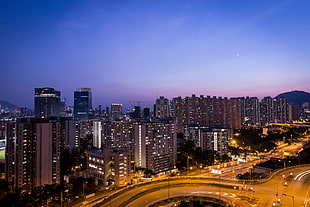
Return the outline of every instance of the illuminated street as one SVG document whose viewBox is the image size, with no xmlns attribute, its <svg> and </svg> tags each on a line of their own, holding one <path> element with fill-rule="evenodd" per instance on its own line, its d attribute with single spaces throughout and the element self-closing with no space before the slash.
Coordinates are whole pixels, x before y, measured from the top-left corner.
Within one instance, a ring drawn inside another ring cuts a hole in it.
<svg viewBox="0 0 310 207">
<path fill-rule="evenodd" d="M 264 183 L 252 185 L 250 184 L 235 184 L 223 179 L 196 179 L 187 179 L 186 177 L 162 180 L 157 182 L 150 182 L 144 186 L 130 188 L 112 199 L 108 199 L 99 206 L 133 206 L 146 206 L 154 201 L 161 200 L 179 195 L 179 196 L 190 195 L 218 195 L 220 191 L 220 197 L 224 198 L 228 198 L 233 201 L 237 200 L 241 202 L 240 206 L 250 206 L 265 207 L 270 206 L 274 203 L 278 206 L 293 206 L 293 199 L 294 201 L 294 206 L 309 206 L 308 201 L 310 198 L 309 192 L 310 176 L 310 166 L 308 165 L 301 167 L 295 167 L 282 170 L 279 171 L 270 179 Z M 288 185 L 283 185 L 283 174 L 288 181 Z M 83 206 L 92 206 L 96 203 L 87 203 Z M 288 177 L 292 174 L 293 178 L 289 180 Z M 248 189 L 254 188 L 255 192 Z M 251 204 L 251 199 L 253 200 Z"/>
</svg>

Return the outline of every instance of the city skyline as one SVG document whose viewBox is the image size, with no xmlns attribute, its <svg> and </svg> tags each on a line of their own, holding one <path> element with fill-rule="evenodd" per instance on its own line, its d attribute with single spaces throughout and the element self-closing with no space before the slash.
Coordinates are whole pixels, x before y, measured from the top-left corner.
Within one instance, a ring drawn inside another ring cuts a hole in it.
<svg viewBox="0 0 310 207">
<path fill-rule="evenodd" d="M 121 103 L 128 106 L 130 101 L 146 101 L 152 103 L 161 96 L 169 98 L 191 96 L 191 94 L 230 97 L 238 97 L 249 96 L 261 98 L 268 96 L 273 97 L 283 92 L 295 90 L 310 91 L 308 81 L 310 77 L 309 68 L 310 59 L 308 53 L 310 26 L 308 22 L 310 2 L 304 1 L 215 1 L 117 1 L 87 1 L 63 1 L 0 2 L 0 19 L 3 25 L 0 29 L 2 35 L 0 39 L 1 47 L 0 65 L 1 71 L 0 99 L 24 107 L 33 108 L 33 101 L 34 88 L 43 87 L 51 87 L 61 92 L 61 97 L 66 98 L 69 105 L 73 105 L 73 93 L 76 88 L 89 87 L 93 92 L 93 106 L 108 106 L 112 103 Z"/>
</svg>

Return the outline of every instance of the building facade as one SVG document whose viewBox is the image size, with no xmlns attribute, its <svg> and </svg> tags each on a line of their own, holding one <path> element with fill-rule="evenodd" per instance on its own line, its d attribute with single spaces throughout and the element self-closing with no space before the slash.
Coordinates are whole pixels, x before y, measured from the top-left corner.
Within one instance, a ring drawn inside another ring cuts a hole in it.
<svg viewBox="0 0 310 207">
<path fill-rule="evenodd" d="M 157 101 L 156 102 L 154 108 L 154 113 L 155 117 L 163 119 L 164 118 L 170 117 L 170 106 L 169 101 L 168 99 L 163 97 L 164 96 L 160 96 L 160 98 L 155 100 Z"/>
<path fill-rule="evenodd" d="M 60 91 L 57 91 L 53 88 L 46 87 L 44 88 L 35 88 L 34 95 L 34 99 L 35 107 L 34 105 L 35 111 L 35 117 L 38 118 L 58 117 L 60 117 L 61 107 L 60 95 Z"/>
<path fill-rule="evenodd" d="M 113 151 L 107 147 L 102 149 L 93 149 L 87 151 L 88 161 L 87 163 L 88 175 L 97 179 L 101 183 L 105 185 L 109 185 L 114 184 L 118 187 L 126 186 L 131 183 L 131 160 L 130 153 L 125 151 Z"/>
<path fill-rule="evenodd" d="M 240 101 L 236 99 L 231 99 L 219 97 L 202 96 L 198 97 L 194 94 L 190 97 L 185 97 L 183 100 L 181 97 L 175 98 L 171 101 L 172 111 L 171 109 L 172 115 L 176 121 L 176 126 L 177 132 L 184 133 L 184 129 L 188 126 L 193 125 L 197 125 L 205 127 L 211 127 L 234 128 L 241 128 L 241 108 Z"/>
<path fill-rule="evenodd" d="M 196 126 L 190 126 L 186 128 L 185 137 L 186 140 L 190 140 L 194 142 L 196 147 L 200 147 L 202 151 L 210 150 L 215 152 L 219 157 L 221 157 L 229 152 L 228 145 L 229 147 L 229 141 L 232 139 L 233 135 L 233 130 L 231 129 L 227 129 L 211 128 Z"/>
<path fill-rule="evenodd" d="M 111 106 L 111 119 L 116 120 L 122 119 L 123 117 L 123 111 L 122 113 L 123 108 L 122 104 L 118 104 L 114 103 Z"/>
<path fill-rule="evenodd" d="M 117 121 L 111 121 L 103 122 L 102 125 L 102 142 L 104 147 L 109 148 L 114 151 L 125 151 L 129 152 L 133 154 L 133 149 L 134 143 L 133 136 L 133 132 L 132 130 L 133 126 L 132 122 L 121 120 Z"/>
<path fill-rule="evenodd" d="M 134 125 L 133 134 L 135 142 L 134 152 L 134 156 L 135 166 L 143 168 L 150 170 L 155 174 L 173 169 L 176 159 L 177 147 L 175 126 L 173 122 L 158 121 L 158 122 L 141 123 L 137 123 Z"/>
<path fill-rule="evenodd" d="M 48 184 L 59 184 L 62 180 L 64 171 L 62 159 L 64 150 L 70 151 L 78 151 L 78 145 L 75 132 L 76 126 L 74 123 L 67 120 L 63 121 L 50 119 L 20 119 L 15 122 L 7 123 L 7 129 L 6 134 L 7 138 L 6 155 L 6 177 L 8 181 L 12 182 L 14 190 L 18 189 L 24 192 L 31 192 L 34 187 L 41 186 Z"/>
<path fill-rule="evenodd" d="M 79 120 L 86 120 L 91 118 L 92 112 L 92 93 L 90 88 L 77 88 L 75 92 L 74 90 L 74 119 Z"/>
<path fill-rule="evenodd" d="M 289 120 L 289 105 L 287 99 L 281 97 L 277 99 L 276 99 L 269 97 L 264 97 L 261 102 L 260 105 L 260 123 L 262 126 L 266 125 L 270 123 L 287 123 Z"/>
</svg>

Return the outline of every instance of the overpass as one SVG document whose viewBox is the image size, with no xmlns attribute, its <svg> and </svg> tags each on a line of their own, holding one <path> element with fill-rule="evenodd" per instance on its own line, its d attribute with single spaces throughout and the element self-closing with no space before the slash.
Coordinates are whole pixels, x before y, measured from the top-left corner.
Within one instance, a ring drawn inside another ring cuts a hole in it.
<svg viewBox="0 0 310 207">
<path fill-rule="evenodd" d="M 128 207 L 145 206 L 153 207 L 158 206 L 168 206 L 167 203 L 176 203 L 181 200 L 190 200 L 207 201 L 219 204 L 223 206 L 233 206 L 244 207 L 255 206 L 259 207 L 272 206 L 304 207 L 310 207 L 310 186 L 310 165 L 302 165 L 279 170 L 267 179 L 250 182 L 238 182 L 231 180 L 222 180 L 220 177 L 216 178 L 192 176 L 188 177 L 179 177 L 150 182 L 139 185 L 130 186 L 105 196 L 97 196 L 78 206 L 91 206 L 100 207 L 117 206 L 121 207 L 124 206 Z M 293 179 L 288 179 L 291 174 Z M 285 180 L 288 183 L 285 185 Z"/>
</svg>

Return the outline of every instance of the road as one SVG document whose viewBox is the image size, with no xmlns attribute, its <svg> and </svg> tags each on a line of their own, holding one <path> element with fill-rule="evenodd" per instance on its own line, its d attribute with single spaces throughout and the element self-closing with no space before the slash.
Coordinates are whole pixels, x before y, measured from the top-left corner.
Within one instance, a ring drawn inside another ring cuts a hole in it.
<svg viewBox="0 0 310 207">
<path fill-rule="evenodd" d="M 241 206 L 248 207 L 246 206 L 269 207 L 274 203 L 278 206 L 285 207 L 293 207 L 293 201 L 294 203 L 294 207 L 310 207 L 310 194 L 309 190 L 310 182 L 310 165 L 301 167 L 284 169 L 278 172 L 266 182 L 255 185 L 231 183 L 231 181 L 210 178 L 194 178 L 184 177 L 176 179 L 169 179 L 155 182 L 151 182 L 144 186 L 129 188 L 121 194 L 111 199 L 107 199 L 107 201 L 100 206 L 104 207 L 115 206 L 126 206 L 130 207 L 139 206 L 146 206 L 156 200 L 160 200 L 179 195 L 218 195 L 223 198 L 228 198 L 232 200 L 237 200 L 243 203 Z M 87 204 L 83 206 L 93 206 L 93 204 Z M 284 181 L 287 181 L 287 185 L 283 185 Z M 246 199 L 253 199 L 252 203 Z M 255 192 L 248 189 L 254 188 Z M 289 176 L 292 172 L 293 176 Z M 129 199 L 134 198 L 133 201 Z M 283 177 L 285 174 L 285 180 Z M 277 202 L 278 198 L 280 202 Z"/>
<path fill-rule="evenodd" d="M 91 206 L 106 199 L 108 202 L 100 206 L 118 206 L 127 201 L 135 195 L 139 195 L 137 199 L 134 200 L 126 206 L 144 206 L 155 199 L 164 198 L 170 196 L 190 194 L 196 194 L 198 188 L 200 193 L 209 194 L 220 194 L 220 196 L 226 196 L 243 201 L 241 196 L 253 197 L 258 199 L 258 203 L 252 203 L 252 206 L 263 207 L 272 206 L 273 202 L 278 206 L 285 206 L 292 207 L 294 202 L 294 206 L 310 207 L 310 194 L 309 190 L 310 182 L 310 172 L 306 173 L 307 169 L 310 169 L 310 166 L 304 167 L 280 170 L 280 172 L 275 174 L 268 182 L 256 185 L 236 184 L 237 180 L 235 178 L 236 174 L 247 172 L 250 166 L 258 163 L 262 161 L 259 158 L 249 157 L 245 163 L 234 163 L 234 165 L 224 168 L 225 167 L 218 168 L 223 172 L 220 176 L 217 174 L 213 174 L 208 170 L 201 169 L 194 171 L 188 172 L 188 176 L 194 178 L 200 177 L 204 179 L 199 180 L 187 179 L 187 177 L 182 177 L 182 179 L 175 180 L 170 178 L 168 182 L 166 178 L 161 181 L 151 182 L 147 185 L 137 186 L 125 190 L 118 196 L 112 199 L 108 199 L 110 194 L 104 195 L 99 195 L 86 201 L 83 206 Z M 268 159 L 272 157 L 283 157 L 284 152 L 292 151 L 301 146 L 297 143 L 293 143 L 292 145 L 284 146 L 265 156 Z M 235 185 L 235 188 L 226 188 L 213 185 L 220 182 L 222 184 Z M 286 176 L 287 185 L 283 185 L 284 181 L 283 174 Z M 177 183 L 187 185 L 185 186 L 176 186 Z M 197 183 L 204 184 L 201 186 L 194 185 Z M 254 188 L 255 192 L 248 190 L 250 188 Z M 288 176 L 293 172 L 293 177 Z M 158 190 L 151 191 L 151 189 L 158 189 Z M 246 201 L 244 205 L 249 205 Z M 74 206 L 82 206 L 78 204 Z M 245 190 L 238 190 L 240 189 L 247 189 Z M 146 195 L 142 193 L 147 192 Z M 168 183 L 170 187 L 168 188 Z"/>
</svg>

